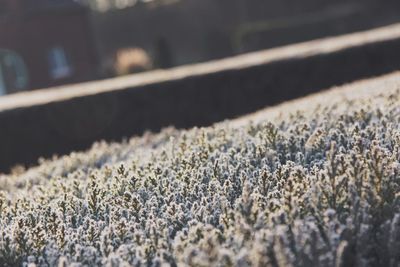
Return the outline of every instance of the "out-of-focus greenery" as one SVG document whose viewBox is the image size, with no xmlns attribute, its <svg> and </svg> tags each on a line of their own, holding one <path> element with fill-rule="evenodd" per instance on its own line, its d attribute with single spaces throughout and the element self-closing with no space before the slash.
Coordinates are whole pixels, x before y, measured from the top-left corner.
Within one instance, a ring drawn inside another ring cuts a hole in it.
<svg viewBox="0 0 400 267">
<path fill-rule="evenodd" d="M 302 101 L 309 105 L 294 112 L 287 109 L 287 105 L 278 109 L 278 116 L 253 121 L 227 122 L 205 128 L 182 131 L 167 129 L 156 135 L 150 134 L 118 144 L 96 143 L 91 150 L 51 160 L 43 160 L 40 166 L 27 170 L 16 170 L 14 174 L 0 177 L 0 266 L 7 266 L 237 266 L 400 266 L 400 91 L 395 88 L 388 88 L 382 85 L 380 89 L 358 98 L 349 98 L 338 93 L 321 96 L 327 100 L 321 103 Z"/>
</svg>

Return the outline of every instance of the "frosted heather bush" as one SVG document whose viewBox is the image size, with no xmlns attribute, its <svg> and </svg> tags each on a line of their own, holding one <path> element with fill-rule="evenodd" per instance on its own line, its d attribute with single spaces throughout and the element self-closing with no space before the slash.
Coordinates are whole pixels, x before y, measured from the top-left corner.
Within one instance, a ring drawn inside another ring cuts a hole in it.
<svg viewBox="0 0 400 267">
<path fill-rule="evenodd" d="M 39 166 L 28 170 L 16 170 L 14 174 L 0 177 L 0 266 L 297 266 L 399 266 L 400 262 L 400 91 L 393 86 L 379 84 L 376 88 L 358 89 L 347 94 L 341 89 L 267 110 L 253 117 L 217 124 L 212 127 L 182 131 L 167 129 L 156 135 L 150 134 L 118 144 L 96 143 L 90 151 L 42 161 Z"/>
</svg>

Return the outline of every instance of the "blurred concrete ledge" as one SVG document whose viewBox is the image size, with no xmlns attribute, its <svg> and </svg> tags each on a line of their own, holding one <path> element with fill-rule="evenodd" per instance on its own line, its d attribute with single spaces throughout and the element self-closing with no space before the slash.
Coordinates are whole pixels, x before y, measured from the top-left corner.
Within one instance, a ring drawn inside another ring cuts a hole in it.
<svg viewBox="0 0 400 267">
<path fill-rule="evenodd" d="M 180 128 L 208 125 L 212 123 L 252 112 L 267 106 L 363 78 L 384 74 L 400 69 L 400 24 L 358 33 L 308 42 L 239 56 L 222 60 L 129 76 L 120 78 L 41 90 L 0 97 L 0 171 L 8 171 L 14 164 L 35 164 L 39 158 L 88 148 L 95 140 L 115 140 L 141 133 L 146 130 L 156 131 L 163 127 L 171 125 Z"/>
</svg>

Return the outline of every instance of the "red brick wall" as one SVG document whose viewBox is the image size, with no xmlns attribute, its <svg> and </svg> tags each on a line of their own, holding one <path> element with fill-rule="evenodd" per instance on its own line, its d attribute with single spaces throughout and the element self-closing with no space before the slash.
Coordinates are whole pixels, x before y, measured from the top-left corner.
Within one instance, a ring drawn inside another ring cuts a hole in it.
<svg viewBox="0 0 400 267">
<path fill-rule="evenodd" d="M 14 9 L 7 17 L 0 19 L 0 48 L 13 50 L 19 54 L 25 62 L 29 71 L 30 89 L 34 89 L 84 81 L 92 79 L 95 75 L 96 71 L 96 58 L 87 11 L 80 9 L 75 9 L 71 10 L 42 12 L 38 14 L 24 15 L 18 13 L 18 9 Z M 63 79 L 54 80 L 50 75 L 48 60 L 48 53 L 51 48 L 56 46 L 63 47 L 71 64 L 72 70 L 71 76 Z"/>
<path fill-rule="evenodd" d="M 94 48 L 91 41 L 91 34 L 88 26 L 88 22 L 84 14 L 79 13 L 77 14 L 66 14 L 62 16 L 52 15 L 38 17 L 30 19 L 24 28 L 23 40 L 24 46 L 23 56 L 26 60 L 31 73 L 32 88 L 38 88 L 69 83 L 78 82 L 91 79 L 95 71 L 95 59 Z M 49 69 L 47 59 L 47 54 L 50 48 L 60 46 L 64 48 L 72 67 L 72 74 L 69 78 L 58 80 L 52 80 L 49 73 Z"/>
</svg>

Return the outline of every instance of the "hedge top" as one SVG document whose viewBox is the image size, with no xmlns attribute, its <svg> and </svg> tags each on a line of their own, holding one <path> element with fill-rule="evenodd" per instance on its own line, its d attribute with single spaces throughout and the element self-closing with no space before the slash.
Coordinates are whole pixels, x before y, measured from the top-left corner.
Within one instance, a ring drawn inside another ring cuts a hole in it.
<svg viewBox="0 0 400 267">
<path fill-rule="evenodd" d="M 97 143 L 88 151 L 43 161 L 40 166 L 28 170 L 16 169 L 14 175 L 0 176 L 0 265 L 7 266 L 156 266 L 399 266 L 400 243 L 400 72 L 377 79 L 363 82 L 265 110 L 251 117 L 216 124 L 212 127 L 183 130 L 166 129 L 160 134 L 148 134 L 117 144 Z"/>
</svg>

